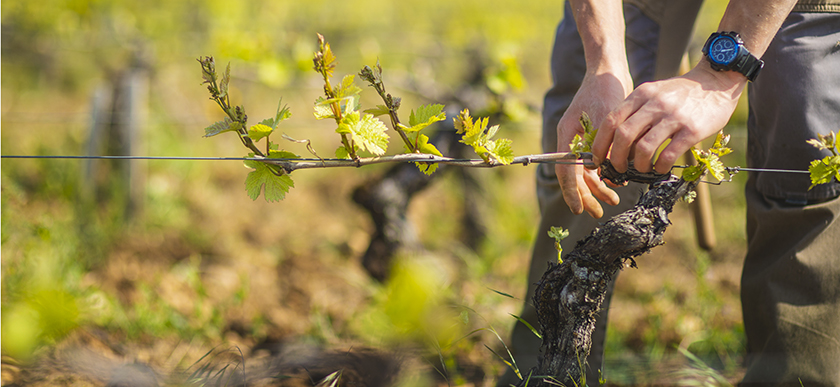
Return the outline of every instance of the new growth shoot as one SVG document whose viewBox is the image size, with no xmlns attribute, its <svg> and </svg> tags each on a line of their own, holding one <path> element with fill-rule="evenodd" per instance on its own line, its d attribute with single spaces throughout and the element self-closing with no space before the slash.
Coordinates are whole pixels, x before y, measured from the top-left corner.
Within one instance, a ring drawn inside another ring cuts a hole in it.
<svg viewBox="0 0 840 387">
<path fill-rule="evenodd" d="M 335 152 L 336 160 L 323 160 L 308 146 L 309 140 L 297 141 L 283 134 L 281 138 L 294 142 L 304 142 L 311 153 L 318 157 L 321 167 L 343 166 L 351 159 L 357 167 L 384 160 L 389 141 L 388 126 L 377 117 L 387 115 L 393 128 L 403 139 L 406 155 L 430 156 L 411 159 L 423 173 L 430 174 L 436 170 L 439 162 L 455 162 L 459 160 L 445 158 L 421 131 L 434 123 L 445 120 L 444 106 L 440 104 L 423 105 L 410 112 L 407 126 L 398 117 L 401 99 L 393 96 L 386 91 L 379 62 L 373 67 L 365 66 L 358 75 L 373 87 L 385 103 L 362 112 L 360 100 L 362 89 L 354 84 L 355 75 L 346 75 L 335 86 L 332 80 L 336 67 L 336 57 L 325 38 L 318 33 L 318 47 L 313 58 L 313 69 L 322 76 L 324 95 L 316 99 L 314 106 L 314 118 L 319 119 L 333 119 L 337 125 L 335 132 L 340 135 L 341 145 Z M 221 75 L 217 73 L 213 56 L 198 58 L 202 70 L 203 84 L 207 84 L 211 99 L 217 103 L 226 115 L 224 119 L 205 128 L 205 138 L 228 132 L 236 133 L 243 145 L 251 151 L 247 157 L 266 160 L 246 160 L 245 165 L 253 170 L 246 179 L 246 191 L 254 201 L 262 192 L 267 201 L 280 201 L 294 184 L 289 174 L 302 165 L 299 155 L 279 149 L 279 144 L 271 141 L 269 136 L 277 129 L 278 124 L 291 116 L 289 109 L 280 103 L 274 118 L 268 118 L 249 128 L 244 107 L 231 105 L 229 87 L 231 77 L 229 64 Z M 474 121 L 465 109 L 455 121 L 455 125 L 464 136 L 461 141 L 472 146 L 487 166 L 510 164 L 514 159 L 509 139 L 493 139 L 499 126 L 487 127 L 487 118 Z M 398 162 L 406 158 L 396 155 L 390 161 Z M 361 159 L 360 154 L 367 153 L 374 158 Z M 263 149 L 257 144 L 264 139 L 265 144 Z"/>
</svg>

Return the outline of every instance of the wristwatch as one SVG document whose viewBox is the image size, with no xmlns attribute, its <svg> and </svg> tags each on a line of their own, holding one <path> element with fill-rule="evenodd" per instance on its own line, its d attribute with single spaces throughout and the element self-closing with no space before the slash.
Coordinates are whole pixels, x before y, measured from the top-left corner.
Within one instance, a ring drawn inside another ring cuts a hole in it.
<svg viewBox="0 0 840 387">
<path fill-rule="evenodd" d="M 754 81 L 758 75 L 759 71 L 763 68 L 764 62 L 753 55 L 748 51 L 738 33 L 734 32 L 717 32 L 710 35 L 702 50 L 703 53 L 708 59 L 712 68 L 717 71 L 736 71 L 744 75 L 750 81 Z"/>
</svg>

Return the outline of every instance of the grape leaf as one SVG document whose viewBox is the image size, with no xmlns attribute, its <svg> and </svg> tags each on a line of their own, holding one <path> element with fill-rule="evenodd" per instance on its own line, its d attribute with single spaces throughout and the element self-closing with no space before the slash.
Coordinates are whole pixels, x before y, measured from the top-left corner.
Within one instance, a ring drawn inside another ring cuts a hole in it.
<svg viewBox="0 0 840 387">
<path fill-rule="evenodd" d="M 580 134 L 575 134 L 573 140 L 570 144 L 570 151 L 579 157 L 581 153 L 587 152 L 591 152 L 591 146 L 594 140 L 598 130 L 594 128 L 594 126 L 590 118 L 586 112 L 582 112 L 581 116 L 579 120 L 584 132 L 582 137 Z"/>
<path fill-rule="evenodd" d="M 279 124 L 279 123 L 291 117 L 291 112 L 288 106 L 284 104 L 281 109 L 282 101 L 282 97 L 278 103 L 277 113 L 273 119 L 266 119 L 259 123 L 269 126 L 275 130 Z"/>
<path fill-rule="evenodd" d="M 326 77 L 331 77 L 336 66 L 335 65 L 336 57 L 333 53 L 328 42 L 326 42 L 324 36 L 318 33 L 319 50 L 315 55 L 314 62 L 315 60 L 315 70 L 324 73 Z"/>
<path fill-rule="evenodd" d="M 707 170 L 717 181 L 722 181 L 725 177 L 726 168 L 719 158 L 732 152 L 732 150 L 726 147 L 730 139 L 730 135 L 724 135 L 722 131 L 717 134 L 713 147 L 706 151 L 698 150 L 694 148 L 691 149 L 692 154 L 697 162 L 697 165 L 686 167 L 683 171 L 681 177 L 687 181 L 695 181 L 702 177 Z"/>
<path fill-rule="evenodd" d="M 226 132 L 239 130 L 241 128 L 241 124 L 238 122 L 233 122 L 230 118 L 226 117 L 223 120 L 215 123 L 205 128 L 205 135 L 202 137 L 210 137 Z"/>
<path fill-rule="evenodd" d="M 386 133 L 387 128 L 384 123 L 370 114 L 361 115 L 358 111 L 354 111 L 353 113 L 345 114 L 335 132 L 340 133 L 350 134 L 355 144 L 358 144 L 361 149 L 366 151 L 375 155 L 381 155 L 386 152 L 389 138 Z"/>
<path fill-rule="evenodd" d="M 251 138 L 254 141 L 258 141 L 265 137 L 269 136 L 273 131 L 274 129 L 270 126 L 261 123 L 251 127 L 249 131 L 247 136 Z"/>
<path fill-rule="evenodd" d="M 825 157 L 821 160 L 815 160 L 811 162 L 809 168 L 811 183 L 809 190 L 820 184 L 830 183 L 834 179 L 840 181 L 840 136 L 837 136 L 833 131 L 826 135 L 818 134 L 818 139 L 813 139 L 807 140 L 807 143 L 815 147 L 819 150 L 829 150 L 833 155 Z"/>
<path fill-rule="evenodd" d="M 277 167 L 255 160 L 246 160 L 244 163 L 246 167 L 253 169 L 247 176 L 245 183 L 247 193 L 252 200 L 256 200 L 259 196 L 264 186 L 264 199 L 268 202 L 273 202 L 285 199 L 285 194 L 289 192 L 290 188 L 294 187 L 294 183 L 290 176 Z M 269 154 L 271 158 L 294 158 L 300 157 L 290 152 L 280 151 L 273 151 Z M 248 157 L 255 157 L 252 152 Z"/>
<path fill-rule="evenodd" d="M 561 254 L 562 256 L 562 250 L 561 241 L 569 236 L 569 231 L 560 227 L 551 226 L 548 232 L 549 237 L 555 240 L 555 247 L 558 252 L 558 262 L 562 263 Z"/>
<path fill-rule="evenodd" d="M 434 123 L 440 121 L 447 119 L 444 111 L 443 113 L 444 105 L 436 104 L 429 104 L 417 108 L 416 112 L 412 109 L 409 119 L 409 123 L 410 127 L 400 126 L 406 132 L 417 132 Z"/>
<path fill-rule="evenodd" d="M 457 133 L 462 135 L 461 142 L 473 147 L 474 151 L 483 159 L 488 162 L 491 158 L 502 164 L 509 164 L 513 159 L 513 152 L 511 148 L 512 141 L 508 139 L 491 140 L 499 130 L 498 124 L 488 128 L 488 118 L 480 118 L 474 121 L 470 115 L 468 110 L 464 109 L 454 121 L 455 126 Z"/>
<path fill-rule="evenodd" d="M 230 71 L 231 69 L 229 62 L 223 74 L 219 84 L 219 98 L 224 99 L 228 95 L 230 76 Z"/>
<path fill-rule="evenodd" d="M 686 181 L 695 181 L 699 179 L 702 175 L 704 171 L 704 167 L 700 165 L 694 165 L 686 167 L 682 172 L 681 178 Z"/>
<path fill-rule="evenodd" d="M 360 100 L 358 95 L 345 96 L 347 97 L 326 99 L 323 97 L 319 97 L 316 101 L 315 108 L 314 106 L 316 119 L 335 118 L 335 113 L 332 108 L 333 104 L 338 103 L 344 115 L 357 111 L 360 106 Z"/>
<path fill-rule="evenodd" d="M 840 182 L 840 156 L 828 156 L 820 160 L 813 160 L 810 165 L 809 168 L 811 184 L 809 190 L 818 185 L 829 183 L 836 179 Z"/>
<path fill-rule="evenodd" d="M 350 159 L 350 155 L 348 151 L 344 146 L 341 146 L 336 149 L 335 154 L 335 158 L 344 160 L 346 159 Z"/>
<path fill-rule="evenodd" d="M 709 151 L 718 155 L 719 156 L 723 156 L 728 154 L 732 152 L 732 150 L 726 147 L 730 139 L 730 135 L 724 135 L 721 130 L 717 135 L 713 147 Z"/>
<path fill-rule="evenodd" d="M 279 123 L 287 119 L 292 115 L 288 107 L 282 105 L 282 98 L 278 106 L 277 112 L 274 118 L 269 118 L 262 120 L 259 124 L 252 126 L 248 133 L 248 137 L 255 141 L 258 141 L 264 137 L 266 137 L 272 133 L 277 127 Z"/>
<path fill-rule="evenodd" d="M 419 135 L 416 142 L 417 143 L 419 152 L 426 154 L 432 154 L 438 156 L 443 156 L 441 152 L 431 143 L 428 142 L 429 139 L 428 136 L 421 134 L 417 134 Z M 420 171 L 427 175 L 430 175 L 435 172 L 438 167 L 438 163 L 417 162 L 415 163 Z"/>
<path fill-rule="evenodd" d="M 512 143 L 512 140 L 502 138 L 504 139 L 493 140 L 489 141 L 485 147 L 492 157 L 500 163 L 506 165 L 510 164 L 514 160 L 514 155 L 513 151 L 511 147 Z"/>
<path fill-rule="evenodd" d="M 390 114 L 390 110 L 386 106 L 382 105 L 378 105 L 374 108 L 372 108 L 364 110 L 365 113 L 368 113 L 373 115 L 376 117 Z"/>
<path fill-rule="evenodd" d="M 315 104 L 314 108 L 314 112 L 315 118 L 320 120 L 330 118 L 335 118 L 335 113 L 330 105 L 324 97 L 318 97 Z"/>
<path fill-rule="evenodd" d="M 840 137 L 835 138 L 835 132 L 831 132 L 827 135 L 818 134 L 818 139 L 812 139 L 805 141 L 809 144 L 815 147 L 819 150 L 829 150 L 836 155 L 838 150 L 840 150 Z"/>
<path fill-rule="evenodd" d="M 345 76 L 340 84 L 334 88 L 334 95 L 338 98 L 343 98 L 351 96 L 357 95 L 361 93 L 362 89 L 354 85 L 354 75 L 350 74 Z"/>
</svg>

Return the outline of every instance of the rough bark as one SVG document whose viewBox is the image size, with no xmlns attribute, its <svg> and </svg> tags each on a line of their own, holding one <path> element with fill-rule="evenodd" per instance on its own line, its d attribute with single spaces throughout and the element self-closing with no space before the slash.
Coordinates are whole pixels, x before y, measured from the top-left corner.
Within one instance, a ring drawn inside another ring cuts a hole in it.
<svg viewBox="0 0 840 387">
<path fill-rule="evenodd" d="M 650 189 L 634 208 L 616 216 L 577 243 L 576 248 L 564 256 L 562 264 L 551 263 L 538 284 L 533 301 L 537 310 L 542 338 L 541 354 L 538 365 L 531 373 L 531 380 L 522 380 L 521 386 L 548 385 L 583 386 L 582 379 L 586 369 L 585 360 L 591 348 L 591 337 L 595 324 L 595 317 L 605 296 L 608 283 L 628 261 L 635 267 L 634 258 L 663 243 L 663 234 L 670 223 L 668 216 L 676 202 L 695 187 L 696 183 L 687 182 L 672 175 L 643 174 L 631 169 L 628 173 L 618 174 L 608 163 L 602 166 L 602 175 L 618 183 L 625 181 L 639 181 L 650 183 Z"/>
</svg>

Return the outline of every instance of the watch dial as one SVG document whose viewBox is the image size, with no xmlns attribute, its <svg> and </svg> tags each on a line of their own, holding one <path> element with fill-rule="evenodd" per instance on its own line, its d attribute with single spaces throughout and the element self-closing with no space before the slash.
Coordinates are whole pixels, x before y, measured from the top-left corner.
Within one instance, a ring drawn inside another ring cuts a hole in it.
<svg viewBox="0 0 840 387">
<path fill-rule="evenodd" d="M 733 61 L 738 51 L 738 46 L 735 41 L 735 40 L 727 36 L 722 36 L 713 41 L 709 51 L 709 55 L 712 60 L 720 64 L 727 65 Z"/>
</svg>

